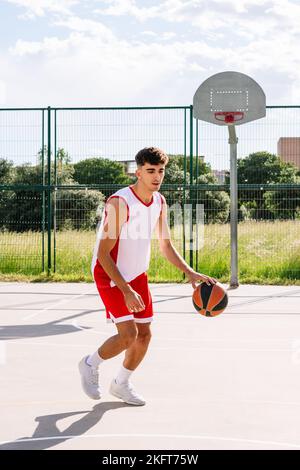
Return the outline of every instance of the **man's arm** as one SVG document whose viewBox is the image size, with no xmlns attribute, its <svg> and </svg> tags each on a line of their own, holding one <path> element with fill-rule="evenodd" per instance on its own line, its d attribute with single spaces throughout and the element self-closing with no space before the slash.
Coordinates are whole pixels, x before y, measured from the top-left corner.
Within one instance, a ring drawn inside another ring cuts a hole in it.
<svg viewBox="0 0 300 470">
<path fill-rule="evenodd" d="M 185 273 L 189 280 L 192 284 L 193 288 L 196 288 L 196 282 L 202 281 L 207 283 L 208 285 L 211 283 L 213 284 L 217 282 L 217 280 L 204 274 L 198 273 L 192 269 L 189 266 L 178 252 L 174 246 L 171 240 L 171 236 L 170 231 L 167 220 L 167 205 L 164 197 L 163 199 L 164 203 L 163 204 L 162 211 L 158 222 L 157 227 L 160 249 L 164 257 L 171 263 L 179 269 Z"/>
<path fill-rule="evenodd" d="M 108 203 L 106 207 L 107 213 L 103 229 L 102 237 L 100 241 L 98 250 L 97 257 L 101 265 L 109 277 L 123 293 L 126 305 L 130 311 L 142 311 L 145 307 L 144 302 L 139 294 L 135 292 L 125 280 L 118 269 L 110 254 L 116 243 L 120 234 L 123 225 L 127 219 L 127 207 L 125 202 L 120 198 L 113 198 Z"/>
</svg>

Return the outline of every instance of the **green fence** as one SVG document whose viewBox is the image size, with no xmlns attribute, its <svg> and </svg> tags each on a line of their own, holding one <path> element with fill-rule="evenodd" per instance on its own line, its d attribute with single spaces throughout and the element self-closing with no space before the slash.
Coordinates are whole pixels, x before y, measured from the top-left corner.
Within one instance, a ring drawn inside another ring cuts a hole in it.
<svg viewBox="0 0 300 470">
<path fill-rule="evenodd" d="M 23 276 L 34 279 L 91 280 L 90 265 L 95 238 L 95 231 L 105 199 L 116 190 L 134 181 L 131 164 L 138 149 L 153 145 L 163 148 L 171 157 L 162 191 L 169 206 L 189 204 L 194 215 L 197 204 L 204 208 L 204 224 L 198 227 L 193 214 L 194 226 L 171 226 L 176 246 L 191 266 L 200 271 L 209 273 L 226 282 L 230 272 L 229 151 L 227 129 L 193 120 L 191 106 L 180 107 L 140 108 L 82 108 L 0 109 L 0 268 L 2 279 Z M 243 158 L 244 165 L 239 167 L 239 275 L 241 282 L 289 283 L 300 281 L 300 183 L 299 179 L 300 159 L 300 126 L 300 107 L 268 107 L 266 118 L 237 128 L 238 139 L 238 158 Z M 149 274 L 152 281 L 181 281 L 182 275 L 159 255 L 157 240 L 154 240 Z M 284 160 L 294 159 L 296 166 L 287 165 Z M 191 238 L 195 238 L 193 248 L 189 244 Z"/>
</svg>

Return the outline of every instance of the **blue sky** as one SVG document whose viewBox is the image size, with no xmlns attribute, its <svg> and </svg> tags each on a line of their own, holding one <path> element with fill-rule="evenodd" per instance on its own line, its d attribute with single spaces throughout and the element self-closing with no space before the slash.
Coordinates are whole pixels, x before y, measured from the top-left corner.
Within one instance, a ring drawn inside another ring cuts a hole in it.
<svg viewBox="0 0 300 470">
<path fill-rule="evenodd" d="M 300 58 L 299 54 L 300 32 L 300 0 L 163 0 L 159 2 L 154 0 L 0 0 L 0 21 L 1 29 L 0 52 L 0 107 L 31 106 L 131 106 L 154 105 L 187 105 L 192 103 L 193 95 L 200 83 L 212 74 L 227 70 L 236 70 L 252 76 L 264 89 L 267 96 L 267 104 L 300 104 Z"/>
</svg>

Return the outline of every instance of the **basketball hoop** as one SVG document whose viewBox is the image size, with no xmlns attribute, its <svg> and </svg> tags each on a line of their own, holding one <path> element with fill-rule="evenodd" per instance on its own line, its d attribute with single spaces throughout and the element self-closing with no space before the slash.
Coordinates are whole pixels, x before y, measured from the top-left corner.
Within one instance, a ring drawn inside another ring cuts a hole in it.
<svg viewBox="0 0 300 470">
<path fill-rule="evenodd" d="M 237 235 L 238 223 L 238 194 L 237 171 L 237 146 L 238 140 L 236 134 L 235 127 L 265 117 L 266 113 L 266 99 L 265 94 L 261 87 L 249 76 L 237 72 L 227 71 L 212 76 L 205 80 L 198 88 L 194 96 L 193 103 L 193 116 L 197 119 L 220 126 L 227 126 L 229 134 L 230 154 L 230 222 L 231 244 L 230 264 L 231 268 L 230 287 L 235 288 L 239 285 L 238 280 L 238 239 Z"/>
<path fill-rule="evenodd" d="M 193 103 L 193 116 L 197 119 L 215 124 L 221 126 L 230 126 L 230 128 L 265 117 L 266 113 L 266 100 L 264 92 L 258 84 L 250 77 L 241 73 L 228 71 L 216 74 L 204 81 L 198 88 L 194 96 Z"/>
<path fill-rule="evenodd" d="M 243 120 L 244 116 L 244 112 L 232 111 L 234 112 L 216 112 L 214 113 L 215 119 L 219 121 L 223 121 L 227 124 L 233 124 L 238 121 Z"/>
</svg>

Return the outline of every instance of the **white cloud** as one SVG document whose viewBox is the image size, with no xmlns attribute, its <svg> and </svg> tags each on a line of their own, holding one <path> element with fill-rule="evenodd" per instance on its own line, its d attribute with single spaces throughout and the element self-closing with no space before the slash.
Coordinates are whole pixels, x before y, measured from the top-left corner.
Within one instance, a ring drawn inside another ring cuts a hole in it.
<svg viewBox="0 0 300 470">
<path fill-rule="evenodd" d="M 154 39 L 154 38 L 158 41 L 162 41 L 160 40 L 166 41 L 170 40 L 176 37 L 177 36 L 175 32 L 171 32 L 166 31 L 162 33 L 160 33 L 152 31 L 144 31 L 140 34 L 143 36 L 146 36 Z"/>
<path fill-rule="evenodd" d="M 103 3 L 109 4 L 108 8 L 96 9 L 95 8 L 94 13 L 99 13 L 103 15 L 116 16 L 131 15 L 140 21 L 145 21 L 149 19 L 157 17 L 159 12 L 160 8 L 159 6 L 149 7 L 148 8 L 144 7 L 141 8 L 137 7 L 134 0 L 109 0 Z"/>
<path fill-rule="evenodd" d="M 24 18 L 31 18 L 45 16 L 48 12 L 52 13 L 71 14 L 71 7 L 79 3 L 79 0 L 4 0 L 7 2 L 16 6 L 25 8 Z"/>
<path fill-rule="evenodd" d="M 166 0 L 159 2 L 156 6 L 146 7 L 138 7 L 135 0 L 107 0 L 103 3 L 110 5 L 106 8 L 96 9 L 95 13 L 107 16 L 121 16 L 126 15 L 131 16 L 140 21 L 146 21 L 152 19 L 158 19 L 172 23 L 179 23 L 188 22 L 194 26 L 203 28 L 204 32 L 210 30 L 217 30 L 226 26 L 232 30 L 232 35 L 239 34 L 239 31 L 246 31 L 251 25 L 258 32 L 257 19 L 262 27 L 261 35 L 269 33 L 263 26 L 271 22 L 274 28 L 280 27 L 281 21 L 284 20 L 286 26 L 299 26 L 300 14 L 300 5 L 295 3 L 291 0 L 225 0 L 183 0 Z"/>
<path fill-rule="evenodd" d="M 83 19 L 79 17 L 72 16 L 65 19 L 55 20 L 53 24 L 57 26 L 61 26 L 81 33 L 82 32 L 90 35 L 94 35 L 100 38 L 100 37 L 104 40 L 110 41 L 114 40 L 114 36 L 109 28 L 104 25 L 103 23 L 92 20 L 87 19 Z"/>
<path fill-rule="evenodd" d="M 59 5 L 57 1 L 9 0 L 17 4 L 25 4 L 38 14 L 37 2 L 44 12 L 49 12 L 49 22 L 52 26 L 61 27 L 65 37 L 61 38 L 58 33 L 51 35 L 49 29 L 41 40 L 30 40 L 18 39 L 5 57 L 6 63 L 1 69 L 0 79 L 7 83 L 7 104 L 42 106 L 49 103 L 55 105 L 120 105 L 187 104 L 191 102 L 193 94 L 199 83 L 212 74 L 225 70 L 237 70 L 253 76 L 265 88 L 269 103 L 290 102 L 300 96 L 298 84 L 300 79 L 300 62 L 298 50 L 299 34 L 296 27 L 299 10 L 298 5 L 288 0 L 240 0 L 238 8 L 235 1 L 205 0 L 166 0 L 153 7 L 137 7 L 133 0 L 115 1 L 106 1 L 104 11 L 113 11 L 112 16 L 129 14 L 135 18 L 142 20 L 153 18 L 167 19 L 166 28 L 158 27 L 158 22 L 149 22 L 149 28 L 137 33 L 128 21 L 125 34 L 117 28 L 109 29 L 106 14 L 98 21 L 93 17 L 80 18 L 68 10 L 76 2 L 60 0 L 60 7 L 68 11 L 68 15 L 57 15 Z M 190 35 L 190 25 L 194 24 L 194 33 Z M 180 22 L 184 27 L 181 31 L 176 28 Z M 293 14 L 287 11 L 291 5 Z M 177 24 L 171 29 L 170 22 Z M 27 88 L 24 94 L 23 85 Z M 50 2 L 52 7 L 50 16 Z"/>
<path fill-rule="evenodd" d="M 153 37 L 157 37 L 157 33 L 153 31 L 147 30 L 145 32 L 144 30 L 141 34 L 146 36 Z"/>
<path fill-rule="evenodd" d="M 10 48 L 10 53 L 15 56 L 19 56 L 34 55 L 41 53 L 48 55 L 54 55 L 63 53 L 67 52 L 70 45 L 76 42 L 76 35 L 70 37 L 70 38 L 66 40 L 61 40 L 56 37 L 45 37 L 42 42 L 35 41 L 31 41 L 17 40 L 15 47 Z"/>
</svg>

